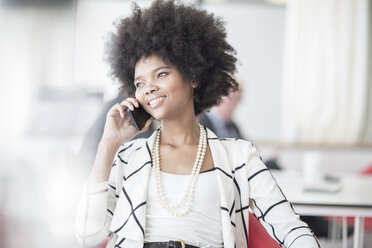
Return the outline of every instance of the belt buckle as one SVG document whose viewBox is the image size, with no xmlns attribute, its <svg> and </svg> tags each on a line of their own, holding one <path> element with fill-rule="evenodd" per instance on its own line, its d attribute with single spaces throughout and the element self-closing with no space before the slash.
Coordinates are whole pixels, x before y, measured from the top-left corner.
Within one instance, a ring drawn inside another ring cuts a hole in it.
<svg viewBox="0 0 372 248">
<path fill-rule="evenodd" d="M 175 240 L 176 242 L 180 242 L 181 244 L 181 248 L 185 248 L 186 247 L 184 241 L 180 240 Z"/>
</svg>

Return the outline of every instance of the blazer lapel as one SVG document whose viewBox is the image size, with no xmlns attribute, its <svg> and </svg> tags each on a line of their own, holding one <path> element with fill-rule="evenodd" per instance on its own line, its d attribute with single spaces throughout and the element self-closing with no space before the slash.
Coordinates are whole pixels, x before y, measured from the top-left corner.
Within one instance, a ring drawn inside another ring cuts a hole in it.
<svg viewBox="0 0 372 248">
<path fill-rule="evenodd" d="M 234 185 L 232 171 L 230 164 L 228 155 L 224 147 L 221 142 L 217 137 L 211 130 L 207 129 L 208 142 L 211 150 L 214 165 L 217 171 L 217 178 L 221 201 L 221 215 L 223 239 L 224 243 L 224 247 L 231 248 L 229 247 L 234 247 L 234 243 L 235 211 L 235 202 Z"/>
</svg>

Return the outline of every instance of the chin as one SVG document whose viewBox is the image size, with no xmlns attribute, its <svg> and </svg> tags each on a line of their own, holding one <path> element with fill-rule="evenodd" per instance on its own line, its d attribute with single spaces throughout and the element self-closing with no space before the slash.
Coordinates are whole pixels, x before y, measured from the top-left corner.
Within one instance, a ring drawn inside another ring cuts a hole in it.
<svg viewBox="0 0 372 248">
<path fill-rule="evenodd" d="M 150 113 L 154 119 L 159 120 L 161 120 L 165 118 L 167 116 L 163 113 L 160 113 L 155 111 L 152 113 Z"/>
</svg>

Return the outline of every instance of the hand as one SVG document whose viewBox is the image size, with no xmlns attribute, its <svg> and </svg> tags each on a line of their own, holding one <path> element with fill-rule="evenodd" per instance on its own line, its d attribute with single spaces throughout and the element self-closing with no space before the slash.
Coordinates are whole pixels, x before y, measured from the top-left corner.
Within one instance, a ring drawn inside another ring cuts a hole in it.
<svg viewBox="0 0 372 248">
<path fill-rule="evenodd" d="M 106 117 L 106 121 L 103 135 L 102 140 L 106 141 L 118 147 L 122 144 L 128 141 L 138 134 L 147 130 L 152 122 L 152 117 L 147 121 L 145 127 L 141 131 L 137 131 L 135 127 L 131 124 L 131 120 L 129 116 L 126 111 L 128 108 L 133 111 L 134 109 L 139 107 L 138 101 L 134 98 L 128 98 L 120 103 L 115 104 L 108 112 Z"/>
</svg>

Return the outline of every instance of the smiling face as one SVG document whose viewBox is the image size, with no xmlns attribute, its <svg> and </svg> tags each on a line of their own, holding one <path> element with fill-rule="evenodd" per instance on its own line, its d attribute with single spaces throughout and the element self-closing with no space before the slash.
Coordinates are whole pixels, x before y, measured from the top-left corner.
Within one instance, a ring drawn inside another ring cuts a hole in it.
<svg viewBox="0 0 372 248">
<path fill-rule="evenodd" d="M 151 55 L 146 58 L 143 57 L 137 61 L 135 68 L 134 84 L 136 88 L 135 95 L 136 98 L 144 108 L 148 112 L 156 119 L 161 120 L 178 118 L 180 115 L 188 113 L 194 113 L 193 96 L 193 89 L 192 84 L 184 80 L 180 74 L 177 68 L 172 65 L 166 64 L 164 62 L 159 56 Z"/>
</svg>

